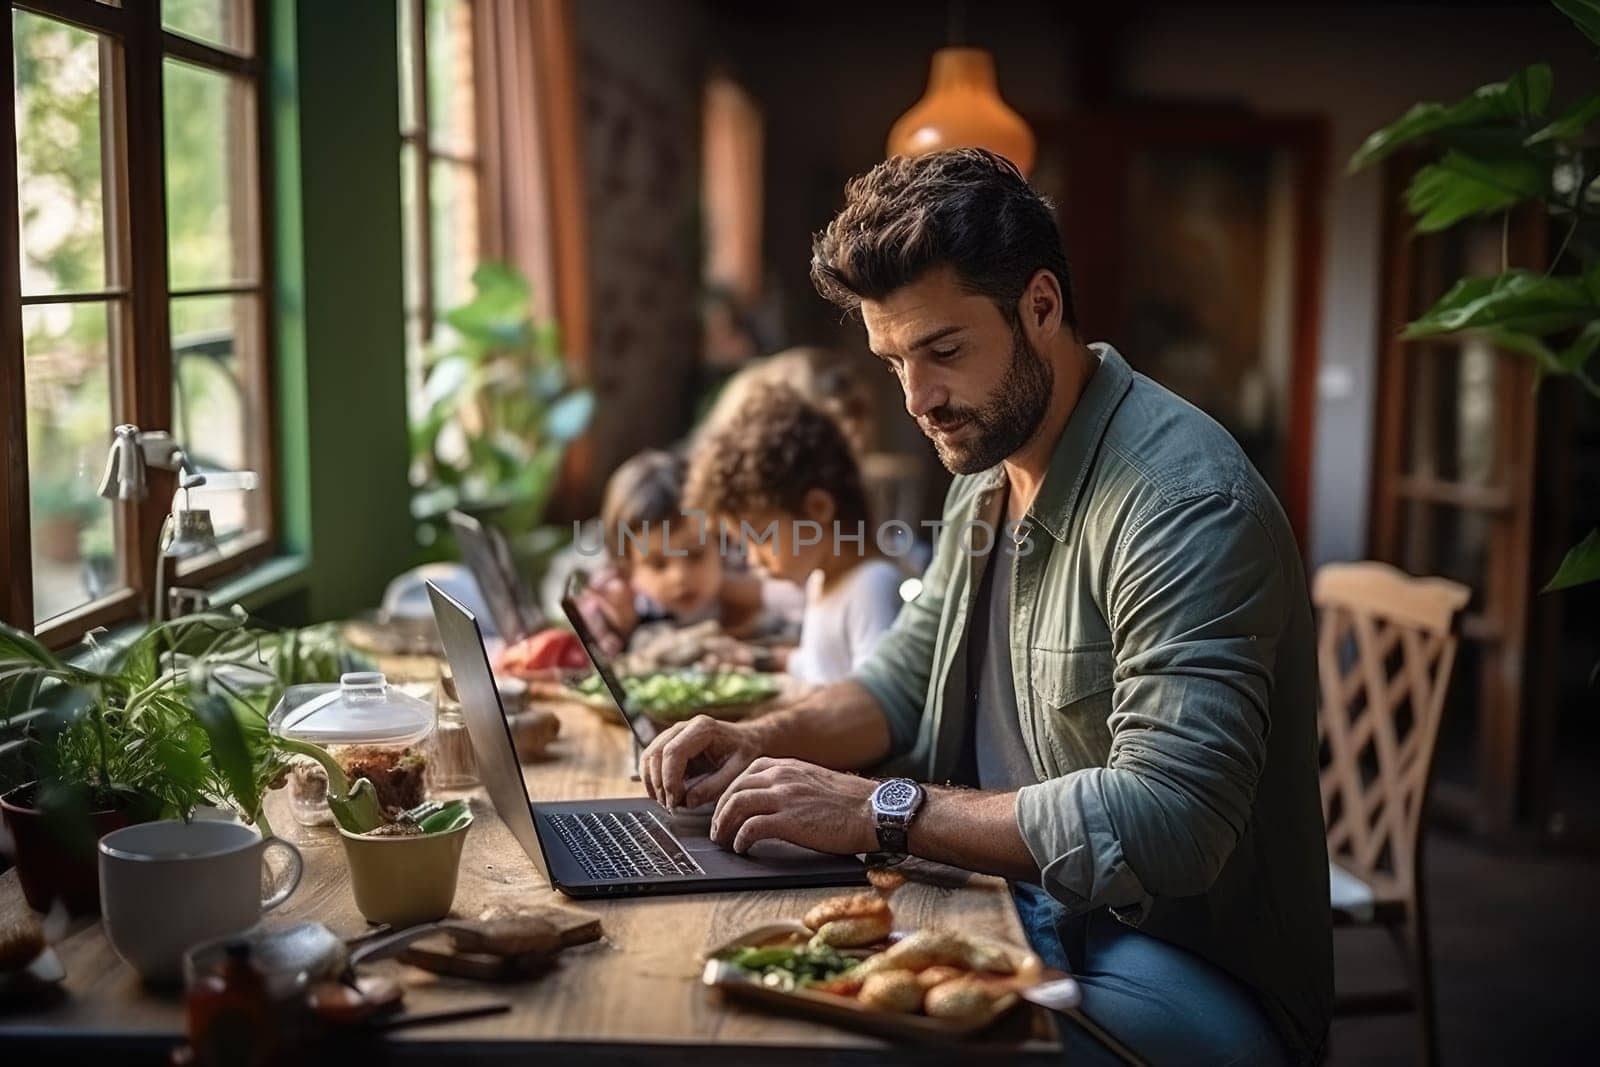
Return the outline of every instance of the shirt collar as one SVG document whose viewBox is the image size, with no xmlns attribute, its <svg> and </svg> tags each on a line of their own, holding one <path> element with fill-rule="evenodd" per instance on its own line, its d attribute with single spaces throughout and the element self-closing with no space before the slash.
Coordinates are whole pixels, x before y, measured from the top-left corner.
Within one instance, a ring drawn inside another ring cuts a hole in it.
<svg viewBox="0 0 1600 1067">
<path fill-rule="evenodd" d="M 1044 528 L 1057 542 L 1064 542 L 1076 505 L 1112 416 L 1132 384 L 1133 372 L 1125 360 L 1110 343 L 1096 342 L 1088 346 L 1101 362 L 1081 394 L 1060 437 L 1044 480 L 1028 513 L 1028 519 Z M 1005 485 L 1004 467 L 997 466 L 990 473 L 987 490 Z"/>
</svg>

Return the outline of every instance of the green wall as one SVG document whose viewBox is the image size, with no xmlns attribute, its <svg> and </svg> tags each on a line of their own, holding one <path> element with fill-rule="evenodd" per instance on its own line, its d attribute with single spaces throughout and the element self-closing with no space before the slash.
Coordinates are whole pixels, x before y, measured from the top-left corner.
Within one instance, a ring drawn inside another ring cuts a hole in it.
<svg viewBox="0 0 1600 1067">
<path fill-rule="evenodd" d="M 278 309 L 275 327 L 280 551 L 306 564 L 289 568 L 296 576 L 253 600 L 264 614 L 293 622 L 345 616 L 376 604 L 387 580 L 404 568 L 414 549 L 408 501 L 395 3 L 391 0 L 273 0 L 270 7 L 274 256 Z"/>
</svg>

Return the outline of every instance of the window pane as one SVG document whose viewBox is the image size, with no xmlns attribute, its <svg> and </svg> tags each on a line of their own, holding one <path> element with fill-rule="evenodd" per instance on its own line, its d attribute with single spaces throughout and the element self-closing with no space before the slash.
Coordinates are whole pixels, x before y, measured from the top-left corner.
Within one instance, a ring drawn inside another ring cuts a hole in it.
<svg viewBox="0 0 1600 1067">
<path fill-rule="evenodd" d="M 470 278 L 478 263 L 478 197 L 476 173 L 473 167 L 442 160 L 433 160 L 430 166 L 430 196 L 432 207 L 432 275 L 436 318 L 446 311 L 465 302 L 471 295 Z"/>
<path fill-rule="evenodd" d="M 202 42 L 247 55 L 252 49 L 251 13 L 249 0 L 161 0 L 162 24 L 165 29 Z"/>
<path fill-rule="evenodd" d="M 101 114 L 101 41 L 94 33 L 18 10 L 13 14 L 22 292 L 31 295 L 99 290 L 107 284 Z"/>
<path fill-rule="evenodd" d="M 1508 412 L 1501 410 L 1507 400 L 1509 360 L 1521 358 L 1501 354 L 1484 338 L 1447 336 L 1414 343 L 1407 360 L 1407 388 L 1411 403 L 1405 430 L 1407 466 L 1412 474 L 1474 485 L 1495 485 L 1505 481 L 1505 458 L 1498 450 Z M 1412 274 L 1413 314 L 1421 316 L 1444 292 L 1443 278 L 1492 276 L 1500 271 L 1502 228 L 1500 220 L 1475 220 L 1417 241 Z"/>
<path fill-rule="evenodd" d="M 114 417 L 111 389 L 107 303 L 75 303 L 24 307 L 23 314 L 30 506 L 35 622 L 43 622 L 122 587 L 112 503 L 97 496 L 98 480 L 104 468 Z"/>
<path fill-rule="evenodd" d="M 475 145 L 475 113 L 472 52 L 472 7 L 468 0 L 427 0 L 426 29 L 428 100 L 428 119 L 431 143 L 437 148 L 471 153 Z"/>
<path fill-rule="evenodd" d="M 256 166 L 253 87 L 247 81 L 168 59 L 164 64 L 165 157 L 171 286 L 178 289 L 254 281 L 257 273 Z"/>
<path fill-rule="evenodd" d="M 397 0 L 398 17 L 399 92 L 400 124 L 402 131 L 409 132 L 416 123 L 415 88 L 415 61 L 413 20 L 414 0 Z"/>
<path fill-rule="evenodd" d="M 258 384 L 261 380 L 259 298 L 248 295 L 175 298 L 171 304 L 171 327 L 173 343 L 174 434 L 202 471 L 262 470 L 263 412 Z M 219 545 L 226 551 L 228 541 L 245 531 L 263 527 L 265 486 L 255 491 L 197 491 L 191 494 L 190 505 L 210 510 Z M 216 557 L 194 559 L 194 565 L 203 565 Z"/>
</svg>

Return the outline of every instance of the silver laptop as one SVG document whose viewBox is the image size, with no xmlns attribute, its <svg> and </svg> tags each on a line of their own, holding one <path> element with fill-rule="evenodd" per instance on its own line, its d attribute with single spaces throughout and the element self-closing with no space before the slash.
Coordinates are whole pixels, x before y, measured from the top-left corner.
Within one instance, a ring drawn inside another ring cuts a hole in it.
<svg viewBox="0 0 1600 1067">
<path fill-rule="evenodd" d="M 778 842 L 764 842 L 745 857 L 726 850 L 708 838 L 706 821 L 677 823 L 655 802 L 643 797 L 572 801 L 531 802 L 475 616 L 430 581 L 428 590 L 440 636 L 451 666 L 479 770 L 496 811 L 552 887 L 572 897 L 623 896 L 753 888 L 853 885 L 865 883 L 864 866 L 854 857 L 832 856 Z M 610 688 L 616 683 L 608 664 L 595 663 Z M 635 725 L 620 704 L 617 711 Z M 592 659 L 599 652 L 586 642 Z"/>
<path fill-rule="evenodd" d="M 447 516 L 465 564 L 477 583 L 498 636 L 509 645 L 533 633 L 543 625 L 542 615 L 535 606 L 518 573 L 505 537 L 499 529 L 459 510 L 452 509 Z"/>
</svg>

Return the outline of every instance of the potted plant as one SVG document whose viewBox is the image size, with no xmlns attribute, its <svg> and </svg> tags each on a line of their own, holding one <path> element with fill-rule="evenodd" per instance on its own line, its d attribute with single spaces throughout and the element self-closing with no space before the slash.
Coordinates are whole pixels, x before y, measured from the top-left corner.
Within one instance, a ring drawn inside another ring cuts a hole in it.
<svg viewBox="0 0 1600 1067">
<path fill-rule="evenodd" d="M 1512 267 L 1503 251 L 1499 275 L 1462 278 L 1437 303 L 1403 330 L 1404 340 L 1471 334 L 1533 362 L 1537 385 L 1551 378 L 1568 379 L 1592 399 L 1600 400 L 1600 373 L 1594 366 L 1600 347 L 1600 93 L 1591 91 L 1562 105 L 1556 103 L 1551 66 L 1538 62 L 1500 82 L 1485 85 L 1455 103 L 1420 102 L 1368 137 L 1348 163 L 1352 173 L 1374 165 L 1403 148 L 1421 148 L 1430 157 L 1410 181 L 1405 201 L 1418 233 L 1440 232 L 1471 218 L 1508 215 L 1514 210 L 1541 210 L 1561 235 L 1548 263 Z M 1572 547 L 1544 588 L 1548 592 L 1600 580 L 1600 528 Z M 1552 0 L 1591 44 L 1600 45 L 1600 0 Z"/>
<path fill-rule="evenodd" d="M 31 906 L 43 910 L 59 897 L 76 914 L 98 910 L 95 845 L 101 835 L 121 826 L 162 817 L 188 818 L 200 806 L 224 802 L 270 835 L 261 807 L 267 787 L 283 773 L 283 755 L 266 729 L 266 712 L 284 683 L 339 670 L 337 656 L 328 664 L 326 642 L 316 636 L 263 634 L 241 612 L 190 616 L 153 626 L 117 648 L 92 646 L 77 662 L 60 657 L 24 631 L 0 625 L 0 727 L 19 734 L 25 768 L 0 799 L 24 892 Z"/>
<path fill-rule="evenodd" d="M 33 483 L 31 501 L 36 552 L 43 558 L 55 563 L 70 564 L 78 561 L 81 553 L 80 542 L 82 535 L 105 505 L 82 478 L 41 478 Z"/>
<path fill-rule="evenodd" d="M 505 264 L 485 263 L 474 274 L 475 297 L 443 315 L 451 330 L 449 345 L 430 354 L 424 390 L 425 408 L 411 428 L 414 483 L 413 512 L 419 522 L 419 541 L 430 548 L 430 558 L 443 558 L 449 541 L 443 515 L 454 507 L 494 521 L 508 536 L 523 562 L 552 550 L 550 531 L 539 529 L 567 445 L 588 428 L 595 400 L 591 389 L 574 384 L 561 356 L 555 325 L 534 319 L 527 280 Z"/>
</svg>

